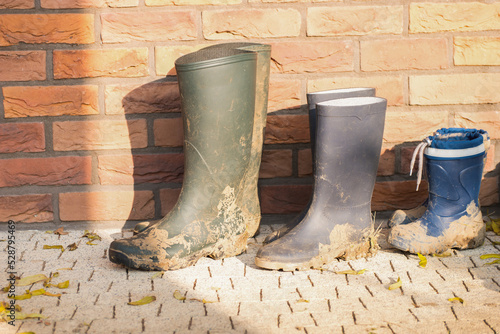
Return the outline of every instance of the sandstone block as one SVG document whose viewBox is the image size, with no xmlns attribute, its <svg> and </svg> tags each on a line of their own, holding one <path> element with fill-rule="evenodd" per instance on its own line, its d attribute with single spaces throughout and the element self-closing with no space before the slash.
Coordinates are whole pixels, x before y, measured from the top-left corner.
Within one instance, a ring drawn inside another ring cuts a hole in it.
<svg viewBox="0 0 500 334">
<path fill-rule="evenodd" d="M 14 87 L 3 87 L 5 118 L 25 117 L 48 116 L 75 115 L 87 115 L 98 114 L 98 91 L 97 86 L 49 86 L 45 87 L 39 86 L 18 86 Z"/>
<path fill-rule="evenodd" d="M 444 31 L 473 31 L 496 30 L 500 29 L 500 3 L 496 2 L 492 3 L 468 2 L 438 3 L 432 3 L 410 3 L 410 22 L 409 29 L 410 33 L 428 33 Z"/>
<path fill-rule="evenodd" d="M 138 5 L 139 0 L 41 0 L 41 8 L 54 9 L 79 8 L 95 8 L 118 7 L 133 7 Z"/>
<path fill-rule="evenodd" d="M 155 65 L 157 75 L 176 75 L 175 64 L 175 60 L 183 55 L 197 51 L 202 48 L 208 46 L 208 44 L 193 45 L 195 46 L 189 45 L 163 46 L 159 46 L 155 47 Z"/>
<path fill-rule="evenodd" d="M 454 38 L 454 65 L 480 65 L 491 66 L 500 65 L 500 37 L 480 36 L 468 37 L 458 36 Z"/>
<path fill-rule="evenodd" d="M 23 43 L 37 44 L 42 43 L 90 44 L 94 42 L 94 26 L 93 15 L 87 14 L 72 14 L 67 13 L 63 14 L 20 14 L 0 15 L 0 46 L 8 46 Z"/>
<path fill-rule="evenodd" d="M 96 221 L 105 220 L 111 221 L 131 219 L 132 220 L 149 219 L 154 217 L 154 204 L 153 193 L 150 191 L 111 191 L 107 192 L 93 192 L 59 193 L 59 205 L 60 219 L 63 221 Z"/>
<path fill-rule="evenodd" d="M 98 158 L 98 172 L 100 183 L 104 185 L 115 184 L 129 184 L 173 182 L 182 183 L 184 168 L 184 156 L 180 153 L 173 154 L 135 155 L 100 155 Z"/>
<path fill-rule="evenodd" d="M 262 157 L 259 178 L 264 178 L 287 177 L 292 176 L 292 150 L 264 150 Z"/>
<path fill-rule="evenodd" d="M 180 112 L 181 108 L 180 101 L 180 96 L 177 83 L 173 82 L 154 82 L 141 85 L 108 85 L 105 89 L 105 102 L 106 114 L 114 115 L 115 114 L 142 114 L 153 113 L 176 112 Z"/>
<path fill-rule="evenodd" d="M 128 49 L 110 49 L 88 50 L 57 50 L 53 51 L 54 79 L 96 77 L 140 77 L 148 75 L 148 52 L 147 48 L 132 48 Z"/>
<path fill-rule="evenodd" d="M 54 150 L 59 151 L 84 150 L 124 149 L 139 148 L 143 148 L 147 146 L 147 135 L 146 122 L 143 118 L 133 120 L 75 121 L 53 122 L 53 142 Z"/>
<path fill-rule="evenodd" d="M 371 203 L 372 205 L 372 211 L 380 211 L 402 209 L 408 209 L 416 207 L 425 201 L 428 195 L 428 188 L 427 183 L 424 179 L 420 184 L 418 192 L 416 189 L 416 181 L 397 181 L 377 182 L 375 185 Z"/>
<path fill-rule="evenodd" d="M 369 40 L 361 42 L 361 71 L 382 71 L 403 70 L 408 69 L 412 70 L 433 69 L 443 69 L 448 67 L 448 63 L 447 40 L 443 38 L 435 38 L 431 39 L 399 39 Z"/>
<path fill-rule="evenodd" d="M 162 217 L 163 216 L 170 212 L 171 210 L 175 205 L 179 196 L 181 188 L 167 188 L 165 189 L 160 189 L 161 212 Z"/>
<path fill-rule="evenodd" d="M 154 128 L 155 146 L 168 147 L 178 147 L 183 146 L 184 139 L 183 124 L 181 117 L 176 118 L 156 119 L 154 122 Z"/>
<path fill-rule="evenodd" d="M 0 153 L 29 152 L 41 152 L 45 150 L 45 141 L 44 124 L 40 122 L 35 123 L 8 123 L 0 124 L 0 142 L 2 143 L 0 146 Z"/>
<path fill-rule="evenodd" d="M 297 213 L 303 210 L 312 195 L 312 185 L 268 185 L 260 187 L 260 197 L 261 209 L 263 214 L 282 214 Z"/>
<path fill-rule="evenodd" d="M 103 43 L 122 43 L 134 41 L 143 41 L 156 42 L 174 40 L 191 40 L 196 39 L 197 35 L 195 17 L 195 12 L 191 10 L 187 11 L 142 12 L 119 12 L 105 13 L 101 14 L 101 21 L 102 29 L 101 36 Z"/>
<path fill-rule="evenodd" d="M 500 139 L 500 111 L 456 111 L 454 118 L 455 124 L 460 127 L 474 128 L 486 130 L 488 133 L 491 139 Z"/>
<path fill-rule="evenodd" d="M 30 9 L 35 7 L 34 0 L 4 0 L 0 5 L 0 9 Z"/>
<path fill-rule="evenodd" d="M 397 111 L 387 110 L 386 119 L 383 138 L 384 142 L 393 143 L 397 143 L 417 141 L 419 142 L 427 136 L 431 135 L 438 129 L 444 127 L 448 127 L 448 111 L 419 111 L 415 112 L 409 111 Z"/>
<path fill-rule="evenodd" d="M 29 223 L 38 222 L 51 222 L 54 218 L 54 212 L 52 204 L 52 195 L 48 194 L 32 194 L 28 195 L 8 196 L 0 196 L 0 220 L 5 223 L 9 220 L 13 220 L 17 222 Z"/>
<path fill-rule="evenodd" d="M 238 4 L 242 3 L 242 0 L 145 0 L 146 6 L 172 6 L 195 5 L 227 5 Z"/>
<path fill-rule="evenodd" d="M 295 9 L 284 9 L 280 8 L 266 9 L 255 9 L 222 10 L 207 10 L 203 11 L 202 16 L 203 34 L 206 39 L 211 40 L 232 39 L 293 37 L 299 36 L 301 27 L 301 14 Z"/>
<path fill-rule="evenodd" d="M 308 92 L 314 92 L 332 89 L 363 87 L 371 87 L 376 88 L 376 95 L 387 99 L 389 105 L 401 105 L 404 103 L 403 86 L 403 76 L 376 76 L 360 77 L 350 76 L 346 77 L 334 76 L 336 77 L 317 79 L 312 79 L 308 81 Z"/>
<path fill-rule="evenodd" d="M 410 90 L 410 104 L 417 105 L 463 104 L 486 103 L 496 103 L 500 102 L 500 94 L 497 93 L 500 89 L 500 75 L 497 73 L 468 73 L 464 74 L 434 75 L 410 76 L 409 80 Z"/>
<path fill-rule="evenodd" d="M 92 157 L 63 156 L 63 157 L 47 158 L 30 158 L 4 159 L 0 160 L 0 187 L 10 187 L 30 185 L 66 185 L 91 184 Z"/>
<path fill-rule="evenodd" d="M 273 73 L 290 73 L 294 74 L 301 73 L 323 73 L 345 71 L 353 71 L 354 54 L 352 41 L 336 41 L 306 42 L 302 41 L 300 42 L 285 42 L 272 44 L 271 61 L 271 69 Z"/>
<path fill-rule="evenodd" d="M 271 115 L 267 117 L 265 137 L 265 144 L 273 144 L 306 143 L 310 141 L 309 134 L 309 124 L 308 115 Z"/>
<path fill-rule="evenodd" d="M 268 107 L 268 112 L 272 112 L 280 110 L 293 109 L 297 109 L 301 107 L 301 84 L 300 80 L 293 79 L 283 80 L 278 79 L 270 80 L 269 86 Z"/>
<path fill-rule="evenodd" d="M 344 6 L 340 7 L 336 6 L 334 7 L 312 7 L 308 8 L 307 17 L 307 36 L 314 36 L 358 35 L 381 34 L 401 34 L 403 31 L 403 6 Z"/>
<path fill-rule="evenodd" d="M 4 51 L 0 53 L 0 81 L 22 81 L 45 80 L 46 76 L 46 55 L 45 51 Z"/>
</svg>

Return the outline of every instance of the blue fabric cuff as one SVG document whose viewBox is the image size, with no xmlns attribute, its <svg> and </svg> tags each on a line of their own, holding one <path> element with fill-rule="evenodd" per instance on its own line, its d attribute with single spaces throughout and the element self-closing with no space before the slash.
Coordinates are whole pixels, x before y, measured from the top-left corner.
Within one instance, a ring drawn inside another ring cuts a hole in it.
<svg viewBox="0 0 500 334">
<path fill-rule="evenodd" d="M 430 136 L 427 138 L 431 141 L 430 148 L 447 149 L 462 149 L 474 147 L 481 145 L 484 141 L 485 137 L 489 139 L 487 132 L 485 130 L 457 128 L 442 128 L 437 130 L 433 136 Z"/>
</svg>

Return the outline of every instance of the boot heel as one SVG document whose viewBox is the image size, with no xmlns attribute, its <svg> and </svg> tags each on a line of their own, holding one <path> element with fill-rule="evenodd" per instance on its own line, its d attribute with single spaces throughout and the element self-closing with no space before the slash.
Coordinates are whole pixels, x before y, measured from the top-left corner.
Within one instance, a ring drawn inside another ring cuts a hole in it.
<svg viewBox="0 0 500 334">
<path fill-rule="evenodd" d="M 228 238 L 224 238 L 217 241 L 217 242 L 213 247 L 214 249 L 211 254 L 207 256 L 216 260 L 234 256 L 238 255 L 246 251 L 247 245 L 247 240 L 249 236 L 248 232 L 245 229 L 245 232 L 241 234 L 232 236 Z"/>
</svg>

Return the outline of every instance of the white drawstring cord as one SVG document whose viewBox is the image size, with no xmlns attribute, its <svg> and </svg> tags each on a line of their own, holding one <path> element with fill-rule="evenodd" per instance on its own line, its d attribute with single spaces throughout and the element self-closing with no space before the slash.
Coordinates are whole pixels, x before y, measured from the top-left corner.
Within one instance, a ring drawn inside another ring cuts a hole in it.
<svg viewBox="0 0 500 334">
<path fill-rule="evenodd" d="M 410 165 L 410 177 L 412 174 L 414 165 L 417 155 L 419 156 L 419 160 L 417 176 L 417 185 L 416 189 L 418 192 L 419 185 L 421 181 L 422 177 L 423 163 L 423 158 L 424 152 L 426 147 L 430 146 L 431 142 L 429 138 L 425 138 L 422 143 L 419 144 L 414 151 Z"/>
</svg>

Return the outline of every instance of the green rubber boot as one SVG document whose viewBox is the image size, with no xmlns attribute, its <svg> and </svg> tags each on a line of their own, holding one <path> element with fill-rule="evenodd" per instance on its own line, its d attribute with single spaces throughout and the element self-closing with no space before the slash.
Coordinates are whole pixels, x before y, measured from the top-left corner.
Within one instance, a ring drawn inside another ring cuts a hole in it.
<svg viewBox="0 0 500 334">
<path fill-rule="evenodd" d="M 255 95 L 255 108 L 253 128 L 253 136 L 249 172 L 246 178 L 244 189 L 247 198 L 251 198 L 248 204 L 256 206 L 249 211 L 256 213 L 253 218 L 247 221 L 247 229 L 250 237 L 254 236 L 258 229 L 261 217 L 260 212 L 260 206 L 258 198 L 258 188 L 257 186 L 261 160 L 265 128 L 267 118 L 268 96 L 271 46 L 264 44 L 237 42 L 239 43 L 227 43 L 219 44 L 207 47 L 201 50 L 210 50 L 219 52 L 236 49 L 254 52 L 257 54 L 257 65 Z M 138 223 L 134 229 L 134 234 L 139 233 L 157 222 L 147 222 Z"/>
<path fill-rule="evenodd" d="M 109 257 L 112 262 L 143 270 L 159 270 L 178 269 L 195 264 L 199 258 L 207 256 L 220 258 L 237 255 L 244 252 L 249 235 L 246 222 L 255 220 L 260 213 L 253 212 L 258 205 L 253 204 L 245 193 L 252 166 L 252 141 L 255 106 L 255 94 L 257 53 L 237 49 L 221 48 L 217 49 L 204 49 L 177 59 L 176 66 L 182 103 L 182 113 L 184 132 L 185 169 L 182 189 L 175 207 L 160 221 L 133 237 L 114 241 L 110 244 Z"/>
</svg>

